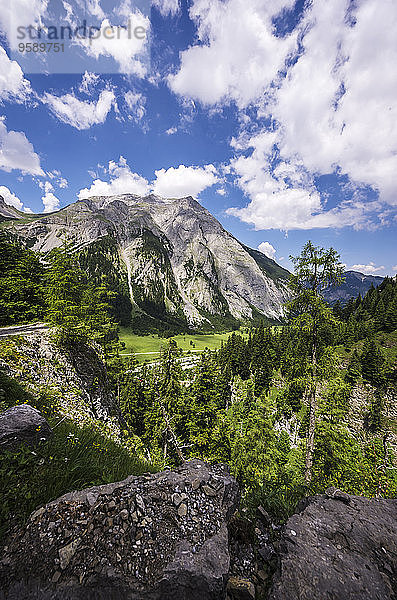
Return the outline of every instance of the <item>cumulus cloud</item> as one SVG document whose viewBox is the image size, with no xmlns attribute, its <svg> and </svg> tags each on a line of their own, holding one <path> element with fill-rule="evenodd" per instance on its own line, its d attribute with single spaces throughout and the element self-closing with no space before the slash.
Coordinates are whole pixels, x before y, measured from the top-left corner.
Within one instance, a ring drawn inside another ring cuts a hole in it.
<svg viewBox="0 0 397 600">
<path fill-rule="evenodd" d="M 100 0 L 86 0 L 86 7 L 89 12 L 94 16 L 100 19 L 102 19 L 106 16 L 100 5 Z"/>
<path fill-rule="evenodd" d="M 258 249 L 258 250 L 269 258 L 274 260 L 276 256 L 276 249 L 270 243 L 266 241 L 259 244 Z"/>
<path fill-rule="evenodd" d="M 78 195 L 80 199 L 86 198 L 92 196 L 106 196 L 124 194 L 128 193 L 143 196 L 147 195 L 150 191 L 150 189 L 148 181 L 136 173 L 132 172 L 127 163 L 125 158 L 121 156 L 118 162 L 110 161 L 106 172 L 109 177 L 108 183 L 98 178 L 94 180 L 90 188 L 86 188 L 81 190 Z"/>
<path fill-rule="evenodd" d="M 86 71 L 83 76 L 82 81 L 79 87 L 79 91 L 86 94 L 91 95 L 100 79 L 99 75 L 89 72 Z"/>
<path fill-rule="evenodd" d="M 54 185 L 62 189 L 66 189 L 68 186 L 68 180 L 62 176 L 60 170 L 55 170 L 46 172 L 46 176 L 48 177 L 50 181 L 36 181 L 40 188 L 46 191 L 51 191 L 54 189 Z"/>
<path fill-rule="evenodd" d="M 0 186 L 0 196 L 4 199 L 5 203 L 21 211 L 24 209 L 23 204 L 18 197 L 14 194 L 5 186 Z"/>
<path fill-rule="evenodd" d="M 0 117 L 0 169 L 10 173 L 13 170 L 19 170 L 25 174 L 44 176 L 43 170 L 41 169 L 39 156 L 35 152 L 33 146 L 28 140 L 23 132 L 8 131 L 3 117 Z"/>
<path fill-rule="evenodd" d="M 396 265 L 392 267 L 392 270 L 395 272 L 397 272 L 397 265 Z"/>
<path fill-rule="evenodd" d="M 126 194 L 134 194 L 144 196 L 153 193 L 166 199 L 193 196 L 197 197 L 203 190 L 215 184 L 218 180 L 216 170 L 212 164 L 204 167 L 180 165 L 176 168 L 162 169 L 155 171 L 155 179 L 151 183 L 145 178 L 131 170 L 125 158 L 121 156 L 118 161 L 110 161 L 107 167 L 103 169 L 107 177 L 107 181 L 98 177 L 94 179 L 91 186 L 80 191 L 78 195 L 80 199 L 92 196 L 102 196 Z"/>
<path fill-rule="evenodd" d="M 166 135 L 172 135 L 176 134 L 178 130 L 177 131 L 177 127 L 171 127 L 165 131 Z"/>
<path fill-rule="evenodd" d="M 119 15 L 123 16 L 126 20 L 126 26 L 112 25 L 108 18 L 103 19 L 100 26 L 101 34 L 90 39 L 80 39 L 79 43 L 88 55 L 93 57 L 97 60 L 103 57 L 110 57 L 116 62 L 121 73 L 143 77 L 147 74 L 147 69 L 145 63 L 149 40 L 150 20 L 137 9 L 132 10 L 127 4 L 123 4 L 126 10 L 119 11 Z M 139 35 L 134 34 L 135 31 L 139 31 Z"/>
<path fill-rule="evenodd" d="M 164 17 L 170 16 L 175 16 L 180 10 L 180 0 L 153 0 L 153 6 L 155 6 Z"/>
<path fill-rule="evenodd" d="M 20 41 L 17 37 L 18 33 L 17 28 L 20 26 L 26 27 L 31 26 L 36 26 L 42 24 L 42 18 L 46 12 L 49 0 L 1 0 L 0 23 L 0 27 L 7 36 L 8 41 L 12 49 L 16 49 Z"/>
<path fill-rule="evenodd" d="M 397 170 L 397 71 L 392 67 L 397 61 L 397 4 L 392 0 L 365 0 L 355 3 L 345 0 L 324 3 L 320 0 L 307 3 L 300 22 L 291 33 L 278 37 L 273 17 L 295 3 L 286 1 L 268 2 L 264 0 L 194 0 L 190 12 L 197 25 L 198 42 L 181 54 L 180 69 L 168 79 L 173 91 L 211 106 L 233 102 L 240 108 L 241 135 L 231 142 L 236 154 L 231 164 L 234 181 L 247 195 L 249 202 L 245 208 L 232 208 L 229 212 L 258 228 L 307 229 L 314 227 L 373 227 L 389 222 L 397 204 L 394 175 Z M 316 187 L 316 177 L 337 172 L 358 189 L 368 186 L 379 195 L 379 202 L 367 201 L 358 195 L 330 207 Z M 267 120 L 266 128 L 260 129 L 258 118 Z"/>
<path fill-rule="evenodd" d="M 52 192 L 48 191 L 49 192 L 46 192 L 42 198 L 42 200 L 44 208 L 44 212 L 47 213 L 57 211 L 60 205 L 60 201 Z"/>
<path fill-rule="evenodd" d="M 177 198 L 189 196 L 197 197 L 203 190 L 217 183 L 218 179 L 214 165 L 210 164 L 203 167 L 181 165 L 176 168 L 162 169 L 155 171 L 156 178 L 153 184 L 153 190 L 155 194 L 165 198 Z"/>
<path fill-rule="evenodd" d="M 277 142 L 282 156 L 289 158 L 298 155 L 307 169 L 314 173 L 330 173 L 337 167 L 354 181 L 367 184 L 379 190 L 382 200 L 392 204 L 397 204 L 392 174 L 397 167 L 397 72 L 390 66 L 397 61 L 397 41 L 394 32 L 397 25 L 397 4 L 391 0 L 386 0 L 380 4 L 374 0 L 367 0 L 357 4 L 354 16 L 354 25 L 345 19 L 350 2 L 341 0 L 325 4 L 316 0 L 307 16 L 308 31 L 303 39 L 303 54 L 289 70 L 267 111 L 278 121 Z"/>
<path fill-rule="evenodd" d="M 376 267 L 375 263 L 373 262 L 368 262 L 370 263 L 366 265 L 362 264 L 356 264 L 352 266 L 349 270 L 359 271 L 360 272 L 367 275 L 375 275 L 380 272 L 384 272 L 386 267 L 382 266 Z"/>
<path fill-rule="evenodd" d="M 12 100 L 18 102 L 24 102 L 31 92 L 30 84 L 24 77 L 23 71 L 17 62 L 10 59 L 4 49 L 0 45 L 0 100 Z"/>
<path fill-rule="evenodd" d="M 285 60 L 296 44 L 296 32 L 282 39 L 274 35 L 273 18 L 283 9 L 293 6 L 293 0 L 227 0 L 194 0 L 190 10 L 190 16 L 197 26 L 198 43 L 181 53 L 181 64 L 177 73 L 169 77 L 168 81 L 171 88 L 175 93 L 196 99 L 205 104 L 212 104 L 222 101 L 234 100 L 241 108 L 257 99 L 284 66 Z"/>
<path fill-rule="evenodd" d="M 59 97 L 48 93 L 44 94 L 43 100 L 57 118 L 63 122 L 72 126 L 79 130 L 89 129 L 92 125 L 104 123 L 115 101 L 115 95 L 113 91 L 109 90 L 102 90 L 97 101 L 83 101 L 79 99 L 73 94 L 69 93 Z"/>
</svg>

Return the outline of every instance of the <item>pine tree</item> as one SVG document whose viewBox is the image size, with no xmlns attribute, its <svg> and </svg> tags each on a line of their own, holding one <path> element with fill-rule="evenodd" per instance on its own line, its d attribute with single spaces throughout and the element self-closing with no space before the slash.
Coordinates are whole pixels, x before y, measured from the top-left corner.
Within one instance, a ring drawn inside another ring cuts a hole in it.
<svg viewBox="0 0 397 600">
<path fill-rule="evenodd" d="M 54 249 L 48 257 L 49 265 L 46 274 L 46 298 L 48 307 L 47 318 L 50 324 L 56 328 L 56 338 L 61 345 L 69 345 L 74 342 L 86 340 L 90 329 L 84 321 L 82 309 L 82 301 L 84 290 L 84 275 L 80 270 L 66 242 L 61 248 Z"/>
<path fill-rule="evenodd" d="M 361 375 L 361 363 L 360 358 L 356 349 L 353 352 L 349 362 L 346 374 L 345 379 L 349 384 L 354 385 Z"/>
<path fill-rule="evenodd" d="M 375 340 L 371 338 L 366 341 L 361 357 L 361 368 L 363 377 L 370 382 L 376 384 L 380 384 L 383 380 L 383 370 L 385 359 L 382 352 L 378 346 Z"/>
</svg>

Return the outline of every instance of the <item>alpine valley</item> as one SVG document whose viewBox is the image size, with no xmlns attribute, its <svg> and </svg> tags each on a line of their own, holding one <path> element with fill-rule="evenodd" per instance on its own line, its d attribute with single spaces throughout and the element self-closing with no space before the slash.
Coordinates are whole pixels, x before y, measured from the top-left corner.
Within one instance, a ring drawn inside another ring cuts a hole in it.
<svg viewBox="0 0 397 600">
<path fill-rule="evenodd" d="M 288 296 L 287 283 L 289 272 L 260 252 L 247 247 L 226 231 L 210 213 L 191 197 L 167 200 L 151 195 L 144 197 L 128 194 L 107 197 L 93 197 L 76 202 L 57 212 L 41 215 L 26 215 L 7 205 L 0 198 L 0 212 L 3 228 L 20 238 L 28 248 L 45 253 L 66 243 L 78 253 L 81 266 L 94 281 L 104 275 L 116 296 L 114 303 L 117 320 L 126 325 L 131 323 L 137 331 L 156 328 L 179 330 L 193 329 L 197 330 L 232 329 L 240 324 L 264 319 L 268 322 L 277 323 L 282 317 L 284 304 Z"/>
</svg>

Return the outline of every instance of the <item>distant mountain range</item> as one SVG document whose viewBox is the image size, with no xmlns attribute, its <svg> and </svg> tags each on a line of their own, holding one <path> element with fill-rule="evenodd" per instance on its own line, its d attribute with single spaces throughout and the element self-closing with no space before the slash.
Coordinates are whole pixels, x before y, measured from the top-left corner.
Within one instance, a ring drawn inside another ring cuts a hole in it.
<svg viewBox="0 0 397 600">
<path fill-rule="evenodd" d="M 384 278 L 379 276 L 365 275 L 356 271 L 346 271 L 344 274 L 345 281 L 339 286 L 331 286 L 324 294 L 324 298 L 332 305 L 336 303 L 339 299 L 342 305 L 346 304 L 350 298 L 354 298 L 361 294 L 362 298 L 368 291 L 372 285 L 375 287 L 379 286 L 382 282 Z"/>
<path fill-rule="evenodd" d="M 263 318 L 276 323 L 283 317 L 283 304 L 288 296 L 287 281 L 290 273 L 265 255 L 242 244 L 222 227 L 210 213 L 191 197 L 168 201 L 152 195 L 145 197 L 125 194 L 111 197 L 94 197 L 76 202 L 57 212 L 40 215 L 24 214 L 1 202 L 2 227 L 22 238 L 27 246 L 39 252 L 46 252 L 61 245 L 66 238 L 79 253 L 82 266 L 96 278 L 102 271 L 115 284 L 125 314 L 132 315 L 134 325 L 160 322 L 164 326 L 201 329 L 228 328 Z"/>
</svg>

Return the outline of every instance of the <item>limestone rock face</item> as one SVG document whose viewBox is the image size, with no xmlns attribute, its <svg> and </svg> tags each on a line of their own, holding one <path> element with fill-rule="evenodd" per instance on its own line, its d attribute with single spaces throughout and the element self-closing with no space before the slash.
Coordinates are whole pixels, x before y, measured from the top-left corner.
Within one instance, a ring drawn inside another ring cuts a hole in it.
<svg viewBox="0 0 397 600">
<path fill-rule="evenodd" d="M 51 334 L 46 331 L 9 338 L 9 343 L 12 347 L 12 353 L 0 359 L 0 366 L 7 375 L 15 379 L 20 385 L 34 396 L 40 396 L 43 384 L 53 396 L 53 402 L 60 416 L 70 419 L 82 427 L 106 427 L 106 435 L 116 441 L 120 439 L 120 426 L 117 418 L 118 412 L 117 402 L 108 380 L 106 367 L 94 347 L 84 344 L 75 345 L 67 350 L 57 347 L 51 339 Z"/>
<path fill-rule="evenodd" d="M 24 528 L 7 541 L 0 565 L 0 600 L 67 600 L 217 600 L 225 597 L 230 560 L 228 545 L 228 523 L 238 504 L 239 496 L 237 483 L 222 466 L 207 466 L 203 461 L 193 460 L 174 471 L 164 471 L 155 475 L 130 477 L 124 481 L 68 494 L 40 509 L 33 514 Z"/>
<path fill-rule="evenodd" d="M 286 524 L 280 547 L 280 567 L 269 596 L 270 600 L 317 600 L 321 599 L 336 600 L 395 600 L 397 587 L 397 499 L 370 499 L 352 496 L 331 488 L 326 494 L 309 499 L 306 507 L 301 513 L 293 515 Z"/>
<path fill-rule="evenodd" d="M 121 281 L 122 292 L 131 303 L 134 312 L 154 318 L 192 326 L 199 326 L 203 324 L 229 325 L 261 315 L 276 320 L 283 316 L 283 305 L 288 295 L 286 283 L 290 273 L 265 256 L 244 246 L 221 226 L 210 213 L 191 197 L 168 201 L 152 195 L 142 198 L 128 193 L 120 196 L 87 198 L 55 213 L 28 217 L 28 222 L 12 219 L 5 225 L 35 250 L 45 252 L 61 245 L 65 237 L 77 248 L 84 251 L 88 265 L 94 256 L 96 264 L 112 265 L 114 279 Z"/>
<path fill-rule="evenodd" d="M 0 414 L 0 450 L 16 449 L 23 444 L 34 446 L 38 444 L 40 440 L 46 440 L 50 438 L 52 434 L 52 430 L 44 417 L 40 414 L 38 410 L 26 404 L 22 404 L 8 409 Z"/>
</svg>

